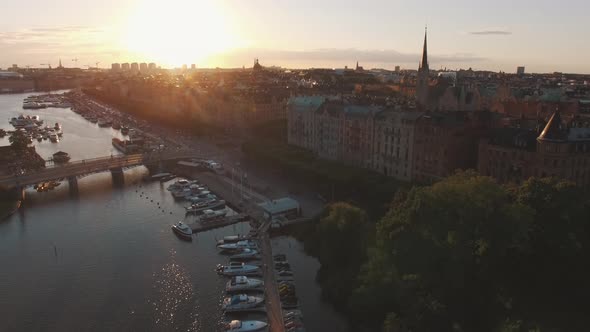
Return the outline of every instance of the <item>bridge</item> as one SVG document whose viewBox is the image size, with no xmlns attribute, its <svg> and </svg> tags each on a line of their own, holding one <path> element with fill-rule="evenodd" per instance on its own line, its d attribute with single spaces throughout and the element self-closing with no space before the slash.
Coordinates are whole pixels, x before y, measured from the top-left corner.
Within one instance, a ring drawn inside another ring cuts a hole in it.
<svg viewBox="0 0 590 332">
<path fill-rule="evenodd" d="M 0 176 L 0 186 L 6 188 L 13 188 L 21 189 L 34 184 L 56 180 L 68 179 L 71 187 L 78 184 L 76 181 L 77 177 L 98 172 L 111 171 L 114 177 L 118 174 L 122 175 L 123 168 L 145 165 L 157 164 L 161 162 L 174 160 L 196 158 L 195 154 L 185 150 L 182 151 L 158 152 L 142 154 L 122 155 L 118 155 L 102 157 L 52 165 L 36 171 L 21 175 L 8 175 Z"/>
</svg>

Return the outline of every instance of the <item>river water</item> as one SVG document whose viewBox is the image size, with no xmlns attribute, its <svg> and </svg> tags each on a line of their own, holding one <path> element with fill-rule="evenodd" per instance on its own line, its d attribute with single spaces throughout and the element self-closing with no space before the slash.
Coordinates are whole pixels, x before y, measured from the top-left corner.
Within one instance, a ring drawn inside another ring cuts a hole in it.
<svg viewBox="0 0 590 332">
<path fill-rule="evenodd" d="M 78 179 L 79 194 L 71 197 L 66 182 L 51 192 L 39 193 L 31 189 L 27 190 L 25 203 L 19 212 L 0 223 L 0 331 L 221 331 L 224 318 L 220 310 L 225 280 L 212 271 L 216 264 L 227 262 L 226 257 L 219 255 L 215 247 L 215 241 L 225 235 L 248 232 L 248 225 L 243 223 L 199 234 L 190 242 L 180 240 L 170 230 L 170 224 L 185 218 L 183 205 L 174 199 L 160 182 L 143 183 L 139 180 L 148 173 L 144 166 L 125 170 L 125 183 L 123 187 L 113 186 L 110 173 L 100 173 Z M 59 143 L 35 142 L 39 154 L 46 159 L 59 149 L 68 152 L 74 160 L 117 154 L 111 144 L 111 138 L 121 135 L 115 130 L 99 128 L 68 109 L 21 110 L 22 99 L 29 94 L 0 95 L 0 112 L 5 118 L 0 124 L 0 128 L 12 130 L 7 119 L 20 114 L 40 115 L 46 124 L 62 123 L 64 135 Z M 286 253 L 293 267 L 297 290 L 308 331 L 346 331 L 344 319 L 320 299 L 320 290 L 314 279 L 319 263 L 304 253 L 300 243 L 289 237 L 272 239 L 274 253 Z M 6 138 L 1 144 L 8 144 Z"/>
</svg>

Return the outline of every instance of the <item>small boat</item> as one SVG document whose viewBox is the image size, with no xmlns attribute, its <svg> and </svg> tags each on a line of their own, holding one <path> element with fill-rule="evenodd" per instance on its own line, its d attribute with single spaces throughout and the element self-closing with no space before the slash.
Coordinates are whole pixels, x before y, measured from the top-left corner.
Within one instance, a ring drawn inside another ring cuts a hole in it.
<svg viewBox="0 0 590 332">
<path fill-rule="evenodd" d="M 176 191 L 181 190 L 185 188 L 189 188 L 191 183 L 188 180 L 184 179 L 180 179 L 171 184 L 167 187 L 168 192 L 169 191 Z"/>
<path fill-rule="evenodd" d="M 178 235 L 184 238 L 188 239 L 192 239 L 192 229 L 181 221 L 180 221 L 176 224 L 172 225 L 172 230 Z"/>
<path fill-rule="evenodd" d="M 57 130 L 61 130 L 61 128 L 62 128 L 60 124 L 56 122 L 54 126 L 54 129 Z"/>
<path fill-rule="evenodd" d="M 240 251 L 230 256 L 230 260 L 252 260 L 257 259 L 260 257 L 258 251 L 253 249 L 247 248 L 245 248 Z"/>
<path fill-rule="evenodd" d="M 125 135 L 129 134 L 129 128 L 125 126 L 121 127 L 121 132 L 124 136 Z"/>
<path fill-rule="evenodd" d="M 265 282 L 259 279 L 249 278 L 245 276 L 233 276 L 226 284 L 226 292 L 230 293 L 235 292 L 261 289 Z"/>
<path fill-rule="evenodd" d="M 260 306 L 264 302 L 263 298 L 255 296 L 249 296 L 245 294 L 237 294 L 239 295 L 234 295 L 230 297 L 226 297 L 223 301 L 222 306 L 223 311 L 238 311 L 247 309 L 251 309 Z"/>
<path fill-rule="evenodd" d="M 169 174 L 168 176 L 160 178 L 160 182 L 166 182 L 171 180 L 177 177 L 175 174 Z"/>
<path fill-rule="evenodd" d="M 59 142 L 59 138 L 58 138 L 57 134 L 53 133 L 49 135 L 49 138 L 51 142 L 55 143 Z"/>
<path fill-rule="evenodd" d="M 226 328 L 226 332 L 249 332 L 260 331 L 266 328 L 269 325 L 266 323 L 261 321 L 251 320 L 233 320 L 227 324 Z"/>
<path fill-rule="evenodd" d="M 170 175 L 170 173 L 157 173 L 159 174 L 155 174 L 150 177 L 153 180 L 160 180 L 162 178 L 166 177 Z"/>
<path fill-rule="evenodd" d="M 196 213 L 201 212 L 208 209 L 218 209 L 225 208 L 226 204 L 225 200 L 221 200 L 211 199 L 211 200 L 200 203 L 194 204 L 186 208 L 187 213 Z"/>
<path fill-rule="evenodd" d="M 229 243 L 225 244 L 217 245 L 218 248 L 223 250 L 227 250 L 239 252 L 246 248 L 249 249 L 257 249 L 258 245 L 254 242 L 249 240 L 245 240 L 243 241 L 239 241 L 235 243 Z"/>
<path fill-rule="evenodd" d="M 254 274 L 260 274 L 260 267 L 253 265 L 249 265 L 239 262 L 230 262 L 230 265 L 220 265 L 222 264 L 217 265 L 216 270 L 218 274 L 229 276 L 247 275 Z"/>
<path fill-rule="evenodd" d="M 232 235 L 228 236 L 223 236 L 225 237 L 217 242 L 218 245 L 226 243 L 234 243 L 245 240 L 249 240 L 250 238 L 249 236 L 239 235 Z"/>
</svg>

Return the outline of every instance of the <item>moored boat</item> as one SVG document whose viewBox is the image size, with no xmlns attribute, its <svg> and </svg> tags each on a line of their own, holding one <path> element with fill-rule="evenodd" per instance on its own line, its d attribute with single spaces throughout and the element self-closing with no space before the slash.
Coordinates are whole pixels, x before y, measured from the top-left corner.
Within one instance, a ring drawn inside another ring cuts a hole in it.
<svg viewBox="0 0 590 332">
<path fill-rule="evenodd" d="M 226 332 L 249 332 L 260 331 L 266 328 L 269 325 L 266 323 L 261 321 L 251 320 L 233 320 L 227 324 L 226 328 Z"/>
<path fill-rule="evenodd" d="M 261 297 L 253 296 L 249 296 L 245 294 L 239 294 L 225 298 L 222 305 L 222 309 L 226 311 L 240 311 L 255 308 L 261 305 L 265 300 Z"/>
<path fill-rule="evenodd" d="M 261 289 L 264 284 L 263 280 L 253 278 L 249 278 L 245 276 L 233 276 L 226 284 L 226 292 L 230 293 L 235 292 L 251 290 L 256 290 Z"/>
<path fill-rule="evenodd" d="M 245 264 L 240 262 L 230 262 L 230 265 L 223 265 L 219 264 L 216 268 L 217 273 L 228 276 L 248 275 L 255 274 L 260 274 L 260 269 L 258 266 Z"/>
</svg>

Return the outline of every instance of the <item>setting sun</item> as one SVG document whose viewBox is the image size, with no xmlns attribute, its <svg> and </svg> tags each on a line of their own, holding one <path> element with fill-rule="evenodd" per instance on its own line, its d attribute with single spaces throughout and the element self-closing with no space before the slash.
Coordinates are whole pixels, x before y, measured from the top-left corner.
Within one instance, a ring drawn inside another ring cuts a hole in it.
<svg viewBox="0 0 590 332">
<path fill-rule="evenodd" d="M 129 52 L 150 61 L 155 61 L 165 66 L 179 66 L 183 64 L 200 63 L 213 54 L 221 53 L 237 46 L 238 42 L 231 31 L 230 23 L 219 4 L 213 1 L 201 0 L 171 0 L 165 2 L 150 0 L 141 3 L 129 17 L 123 42 Z"/>
</svg>

